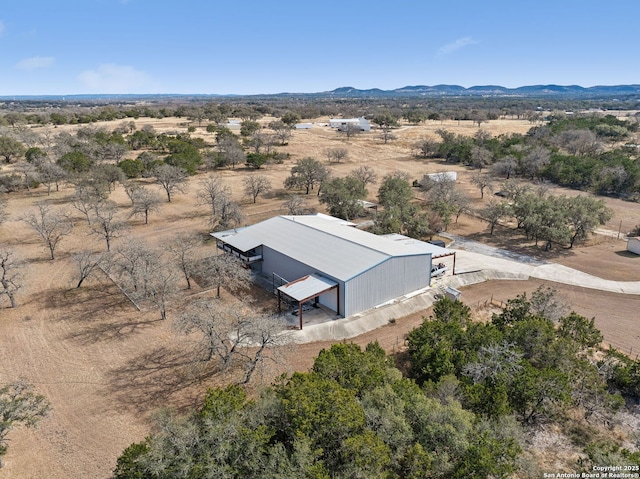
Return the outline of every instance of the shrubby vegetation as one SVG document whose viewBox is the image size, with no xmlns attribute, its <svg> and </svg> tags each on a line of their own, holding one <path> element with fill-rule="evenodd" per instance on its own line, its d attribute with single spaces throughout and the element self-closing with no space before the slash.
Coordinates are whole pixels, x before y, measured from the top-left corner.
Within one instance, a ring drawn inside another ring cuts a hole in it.
<svg viewBox="0 0 640 479">
<path fill-rule="evenodd" d="M 640 366 L 617 351 L 600 352 L 601 335 L 591 320 L 567 311 L 552 289 L 538 289 L 529 298 L 524 294 L 508 302 L 504 310 L 487 323 L 472 323 L 468 306 L 444 298 L 434 305 L 434 314 L 408 335 L 409 377 L 404 377 L 376 342 L 363 349 L 354 344 L 337 344 L 319 353 L 310 372 L 281 377 L 253 401 L 238 386 L 209 390 L 201 408 L 186 418 L 163 412 L 156 420 L 156 431 L 140 443 L 129 446 L 120 457 L 114 473 L 115 478 L 210 477 L 288 477 L 339 478 L 510 477 L 514 473 L 524 476 L 537 472 L 534 456 L 526 453 L 525 437 L 550 421 L 569 429 L 579 412 L 586 424 L 608 422 L 623 405 L 623 398 L 639 398 Z M 625 449 L 613 439 L 603 443 L 592 434 L 581 438 L 585 459 L 574 468 L 586 471 L 606 458 L 624 464 L 640 464 L 640 455 Z"/>
<path fill-rule="evenodd" d="M 519 176 L 529 179 L 549 180 L 562 186 L 588 190 L 598 194 L 633 197 L 640 195 L 640 168 L 638 164 L 638 151 L 635 145 L 627 146 L 619 144 L 632 136 L 638 129 L 638 122 L 634 120 L 619 120 L 612 115 L 598 116 L 578 116 L 553 119 L 546 125 L 534 127 L 525 135 L 512 134 L 489 138 L 480 129 L 474 138 L 456 134 L 443 129 L 436 130 L 442 141 L 424 139 L 415 144 L 418 156 L 443 158 L 448 162 L 465 164 L 480 170 L 488 165 L 495 176 L 509 178 Z"/>
<path fill-rule="evenodd" d="M 19 426 L 32 427 L 36 426 L 39 421 L 48 414 L 50 408 L 50 404 L 44 396 L 33 392 L 33 386 L 24 379 L 20 378 L 12 383 L 0 385 L 0 469 L 3 464 L 2 460 L 8 449 L 9 442 L 6 436 L 12 429 Z"/>
</svg>

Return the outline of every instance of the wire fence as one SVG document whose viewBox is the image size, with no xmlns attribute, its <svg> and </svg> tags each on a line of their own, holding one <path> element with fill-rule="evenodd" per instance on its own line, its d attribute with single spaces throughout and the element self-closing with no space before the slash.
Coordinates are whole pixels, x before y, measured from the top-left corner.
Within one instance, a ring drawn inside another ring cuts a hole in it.
<svg viewBox="0 0 640 479">
<path fill-rule="evenodd" d="M 493 295 L 489 298 L 484 300 L 480 300 L 472 305 L 472 309 L 484 307 L 484 308 L 489 307 L 495 307 L 503 309 L 507 306 L 507 302 L 494 298 Z"/>
</svg>

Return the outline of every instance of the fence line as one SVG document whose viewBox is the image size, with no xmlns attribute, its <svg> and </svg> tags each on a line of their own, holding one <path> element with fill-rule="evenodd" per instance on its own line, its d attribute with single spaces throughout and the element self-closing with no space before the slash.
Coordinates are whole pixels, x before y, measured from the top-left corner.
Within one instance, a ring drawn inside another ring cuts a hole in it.
<svg viewBox="0 0 640 479">
<path fill-rule="evenodd" d="M 499 307 L 497 308 L 503 309 L 506 307 L 507 303 L 501 300 L 495 299 L 494 300 L 493 294 L 489 299 L 481 300 L 480 300 L 474 304 L 473 303 L 473 308 L 492 306 Z"/>
</svg>

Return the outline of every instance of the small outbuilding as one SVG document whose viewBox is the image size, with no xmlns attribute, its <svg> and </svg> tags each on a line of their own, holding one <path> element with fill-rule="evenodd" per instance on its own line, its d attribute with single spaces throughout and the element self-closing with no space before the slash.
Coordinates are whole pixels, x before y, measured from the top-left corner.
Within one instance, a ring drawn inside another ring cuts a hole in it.
<svg viewBox="0 0 640 479">
<path fill-rule="evenodd" d="M 429 174 L 425 175 L 428 177 L 432 180 L 436 182 L 449 181 L 457 181 L 457 172 L 451 171 L 447 171 L 449 172 L 441 172 Z"/>
<path fill-rule="evenodd" d="M 452 287 L 446 287 L 444 291 L 444 296 L 447 298 L 452 301 L 459 301 L 461 297 L 462 293 L 458 290 Z"/>
<path fill-rule="evenodd" d="M 627 243 L 627 250 L 636 254 L 640 255 L 640 237 L 629 237 Z"/>
</svg>

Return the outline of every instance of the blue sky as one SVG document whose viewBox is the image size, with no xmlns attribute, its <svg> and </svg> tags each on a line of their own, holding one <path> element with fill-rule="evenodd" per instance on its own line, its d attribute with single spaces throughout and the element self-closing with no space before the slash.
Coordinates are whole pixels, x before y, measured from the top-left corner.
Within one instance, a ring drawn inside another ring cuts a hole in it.
<svg viewBox="0 0 640 479">
<path fill-rule="evenodd" d="M 474 0 L 312 1 L 296 0 L 5 0 L 0 10 L 0 95 L 23 95 L 111 93 L 194 93 L 243 94 L 326 91 L 343 86 L 390 89 L 410 85 L 456 84 L 466 86 L 494 84 L 509 87 L 537 84 L 575 84 L 586 86 L 640 83 L 640 0 Z"/>
</svg>

